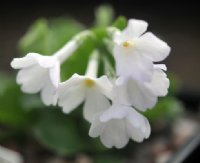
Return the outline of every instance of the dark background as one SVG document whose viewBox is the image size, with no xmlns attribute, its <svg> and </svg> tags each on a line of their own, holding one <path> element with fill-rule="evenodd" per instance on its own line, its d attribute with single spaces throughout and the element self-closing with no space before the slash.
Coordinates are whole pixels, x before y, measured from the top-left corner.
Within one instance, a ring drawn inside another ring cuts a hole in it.
<svg viewBox="0 0 200 163">
<path fill-rule="evenodd" d="M 148 31 L 150 30 L 168 43 L 172 48 L 171 55 L 167 58 L 165 62 L 168 66 L 168 70 L 175 73 L 182 82 L 182 90 L 198 94 L 200 91 L 200 9 L 199 5 L 191 2 L 183 3 L 185 2 L 178 3 L 167 1 L 162 1 L 155 3 L 151 2 L 128 0 L 103 1 L 93 0 L 75 0 L 67 1 L 69 0 L 61 1 L 57 0 L 19 1 L 8 1 L 1 1 L 0 4 L 0 70 L 11 71 L 9 64 L 12 58 L 17 55 L 17 42 L 34 20 L 41 17 L 50 18 L 60 16 L 70 16 L 87 25 L 92 25 L 94 18 L 94 10 L 98 5 L 107 3 L 112 5 L 116 12 L 116 16 L 121 15 L 131 18 L 143 19 L 150 23 Z"/>
</svg>

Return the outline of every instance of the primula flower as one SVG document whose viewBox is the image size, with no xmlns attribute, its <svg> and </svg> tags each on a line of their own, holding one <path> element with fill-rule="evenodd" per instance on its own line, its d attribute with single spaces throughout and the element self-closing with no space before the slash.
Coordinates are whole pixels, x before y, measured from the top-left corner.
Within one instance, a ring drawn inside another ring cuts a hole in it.
<svg viewBox="0 0 200 163">
<path fill-rule="evenodd" d="M 144 33 L 146 30 L 148 25 L 147 22 L 140 20 L 132 19 L 128 21 L 128 23 L 127 27 L 121 32 L 115 32 L 114 37 L 114 42 L 115 44 L 113 49 L 113 53 L 116 63 L 116 69 L 117 75 L 122 76 L 128 78 L 130 77 L 137 80 L 144 81 L 151 81 L 153 72 L 153 62 L 156 62 L 164 60 L 168 55 L 170 51 L 170 47 L 163 41 L 158 38 L 153 34 L 149 32 L 145 33 Z"/>
<path fill-rule="evenodd" d="M 14 58 L 12 62 L 11 63 L 11 67 L 15 69 L 20 69 L 20 70 L 17 75 L 17 83 L 21 85 L 21 90 L 26 93 L 37 93 L 41 91 L 41 97 L 44 104 L 49 105 L 56 105 L 57 101 L 57 88 L 60 81 L 60 65 L 70 54 L 77 48 L 77 44 L 75 40 L 73 40 L 68 43 L 60 50 L 57 52 L 52 56 L 43 56 L 39 54 L 35 53 L 28 53 L 25 57 L 19 58 Z"/>
<path fill-rule="evenodd" d="M 148 121 L 144 116 L 139 113 L 134 109 L 132 107 L 120 104 L 118 102 L 114 102 L 112 106 L 109 109 L 95 117 L 94 121 L 92 123 L 89 131 L 89 135 L 94 138 L 100 136 L 100 139 L 103 144 L 108 148 L 116 147 L 117 148 L 123 148 L 128 142 L 130 138 L 137 142 L 141 142 L 149 137 L 151 129 L 150 130 L 150 125 Z"/>
<path fill-rule="evenodd" d="M 83 110 L 84 118 L 90 122 L 91 122 L 94 116 L 98 113 L 103 111 L 109 107 L 109 102 L 107 98 L 108 97 L 110 97 L 110 93 L 112 89 L 112 85 L 108 78 L 105 76 L 103 76 L 99 78 L 96 77 L 97 69 L 97 59 L 95 55 L 92 55 L 92 56 L 89 62 L 86 75 L 80 76 L 82 75 L 75 74 L 69 79 L 66 81 L 60 84 L 58 90 L 58 99 L 59 97 L 58 105 L 62 107 L 64 112 L 67 113 L 71 112 L 73 110 L 79 106 L 83 101 L 85 101 Z"/>
<path fill-rule="evenodd" d="M 165 96 L 168 92 L 169 84 L 169 80 L 167 76 L 163 70 L 167 71 L 166 70 L 166 66 L 162 64 L 157 64 L 159 65 L 154 65 L 153 77 L 151 82 L 143 82 L 135 80 L 131 78 L 126 79 L 126 80 L 122 77 L 118 78 L 116 82 L 118 86 L 118 90 L 122 96 L 121 97 L 121 102 L 127 104 L 132 105 L 136 108 L 141 111 L 145 111 L 146 109 L 154 107 L 157 102 L 157 98 L 160 97 Z"/>
</svg>

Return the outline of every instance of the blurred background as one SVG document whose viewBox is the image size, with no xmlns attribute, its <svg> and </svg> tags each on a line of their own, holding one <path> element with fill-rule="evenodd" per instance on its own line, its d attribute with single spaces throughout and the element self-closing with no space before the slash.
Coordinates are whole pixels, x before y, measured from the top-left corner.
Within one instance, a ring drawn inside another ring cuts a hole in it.
<svg viewBox="0 0 200 163">
<path fill-rule="evenodd" d="M 146 20 L 149 24 L 148 30 L 151 31 L 169 44 L 172 49 L 170 56 L 164 62 L 175 79 L 176 91 L 172 90 L 174 99 L 178 100 L 178 105 L 187 113 L 181 113 L 182 117 L 176 118 L 179 120 L 173 128 L 175 135 L 181 135 L 184 130 L 185 134 L 190 129 L 192 130 L 188 137 L 192 137 L 191 141 L 184 141 L 183 145 L 192 142 L 196 145 L 190 151 L 184 160 L 186 163 L 188 158 L 191 163 L 190 154 L 194 159 L 199 150 L 199 137 L 198 133 L 199 121 L 200 95 L 200 14 L 199 5 L 194 3 L 184 2 L 175 4 L 168 1 L 161 1 L 157 3 L 131 0 L 115 0 L 111 1 L 99 0 L 75 0 L 69 1 L 53 0 L 15 1 L 8 0 L 0 2 L 0 71 L 10 75 L 15 73 L 10 67 L 10 61 L 15 57 L 20 56 L 19 41 L 25 34 L 31 25 L 38 19 L 43 18 L 50 20 L 60 17 L 71 17 L 75 19 L 79 22 L 89 27 L 93 25 L 95 17 L 94 12 L 97 7 L 103 4 L 108 4 L 113 7 L 115 14 L 115 18 L 122 15 L 128 18 L 134 18 Z M 10 139 L 1 134 L 8 130 L 13 132 L 13 125 L 7 124 L 1 121 L 0 140 L 1 144 L 22 154 L 25 158 L 25 162 L 30 163 L 44 162 L 51 163 L 67 163 L 65 153 L 64 156 L 54 148 L 50 147 L 44 143 L 38 142 L 37 138 L 31 138 L 31 142 L 28 146 L 28 154 L 19 147 L 23 146 L 20 139 L 28 138 L 24 134 L 24 128 L 17 131 L 19 135 L 17 134 L 17 146 L 11 134 Z M 164 156 L 156 161 L 154 160 L 150 162 L 162 163 L 167 162 L 172 155 L 172 149 L 178 152 L 170 162 L 178 163 L 177 159 L 185 146 L 178 150 L 182 144 L 176 141 L 181 137 L 169 142 L 162 137 L 158 139 L 153 139 L 155 149 L 150 149 L 155 156 L 162 154 Z M 127 162 L 134 162 L 141 163 L 146 161 L 138 158 L 139 156 L 144 157 L 147 153 L 132 157 L 130 150 L 131 146 L 125 151 L 129 151 L 126 157 Z M 75 159 L 77 163 L 89 163 L 91 160 L 89 156 L 83 152 L 77 156 L 80 160 Z M 44 151 L 40 150 L 32 144 L 36 141 L 40 146 L 45 146 Z M 41 159 L 36 159 L 36 157 L 42 157 L 43 154 L 48 161 Z M 51 160 L 47 157 L 53 155 L 57 156 Z M 147 148 L 151 145 L 147 143 L 143 147 Z M 155 126 L 156 130 L 160 131 L 159 126 Z M 180 146 L 174 148 L 177 142 Z M 87 153 L 93 156 L 92 151 Z M 160 134 L 160 132 L 155 132 L 155 135 Z M 111 162 L 117 162 L 111 158 Z M 55 153 L 63 156 L 61 158 Z M 166 105 L 161 104 L 160 108 Z M 70 156 L 70 160 L 75 160 Z M 33 153 L 34 149 L 38 152 Z M 172 108 L 172 104 L 168 107 Z M 103 163 L 104 161 L 98 161 Z M 1 106 L 2 101 L 0 101 Z"/>
</svg>

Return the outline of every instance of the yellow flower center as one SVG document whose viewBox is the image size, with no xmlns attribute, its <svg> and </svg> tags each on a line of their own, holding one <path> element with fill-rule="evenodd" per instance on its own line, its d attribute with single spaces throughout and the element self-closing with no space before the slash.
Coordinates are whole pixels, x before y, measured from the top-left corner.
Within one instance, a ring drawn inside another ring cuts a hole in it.
<svg viewBox="0 0 200 163">
<path fill-rule="evenodd" d="M 126 41 L 122 43 L 122 46 L 126 48 L 133 46 L 133 41 Z"/>
<path fill-rule="evenodd" d="M 84 84 L 88 87 L 90 87 L 94 86 L 95 82 L 91 79 L 88 78 L 84 80 Z"/>
</svg>

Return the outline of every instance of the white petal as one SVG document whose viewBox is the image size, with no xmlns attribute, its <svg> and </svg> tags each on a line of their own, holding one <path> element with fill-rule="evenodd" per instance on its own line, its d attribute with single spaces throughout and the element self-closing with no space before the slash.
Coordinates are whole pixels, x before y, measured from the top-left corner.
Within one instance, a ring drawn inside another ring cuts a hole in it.
<svg viewBox="0 0 200 163">
<path fill-rule="evenodd" d="M 107 76 L 105 76 L 105 75 L 101 77 L 96 80 L 97 86 L 99 87 L 99 91 L 100 91 L 107 97 L 111 99 L 112 97 L 112 93 L 111 93 L 113 86 L 111 82 L 110 81 Z"/>
<path fill-rule="evenodd" d="M 57 88 L 60 81 L 60 66 L 59 62 L 56 62 L 54 66 L 51 68 L 50 68 L 49 72 L 51 81 L 55 88 L 56 87 Z"/>
<path fill-rule="evenodd" d="M 54 107 L 57 103 L 57 97 L 58 99 L 57 94 L 57 92 L 56 87 L 53 86 L 49 80 L 45 85 L 41 92 L 41 98 L 44 104 L 48 106 L 50 105 L 54 105 Z"/>
<path fill-rule="evenodd" d="M 57 65 L 58 60 L 56 60 L 56 58 L 52 56 L 38 56 L 40 57 L 35 57 L 35 58 L 38 62 L 39 65 L 44 68 L 50 68 L 55 66 L 56 63 Z"/>
<path fill-rule="evenodd" d="M 100 92 L 98 91 L 100 90 L 94 89 L 90 89 L 92 90 L 88 90 L 87 92 L 84 106 L 83 111 L 84 118 L 90 122 L 92 122 L 92 121 L 95 116 L 96 115 L 104 111 L 110 107 L 110 104 L 107 98 Z"/>
<path fill-rule="evenodd" d="M 131 106 L 131 104 L 127 91 L 127 84 L 126 84 L 128 79 L 127 79 L 123 77 L 119 77 L 116 81 L 116 83 L 113 90 L 113 96 L 116 98 L 112 98 L 118 101 L 119 103 L 124 105 Z"/>
<path fill-rule="evenodd" d="M 134 109 L 133 109 L 131 110 L 130 110 L 128 115 L 127 118 L 127 129 L 130 137 L 134 140 L 138 142 L 144 141 L 143 140 L 144 138 L 148 138 L 150 134 L 151 130 L 150 125 L 148 121 L 144 116 L 139 113 Z"/>
<path fill-rule="evenodd" d="M 100 121 L 105 122 L 106 122 L 112 119 L 121 119 L 125 117 L 128 113 L 128 111 L 126 111 L 130 108 L 123 105 L 117 104 L 114 103 L 113 105 L 100 116 Z"/>
<path fill-rule="evenodd" d="M 156 62 L 164 60 L 169 54 L 170 52 L 170 47 L 163 41 L 158 38 L 154 35 L 152 33 L 148 32 L 149 33 L 146 33 L 139 38 L 137 42 L 137 47 L 136 45 L 137 50 L 141 52 L 144 55 L 150 57 L 152 61 Z"/>
<path fill-rule="evenodd" d="M 115 119 L 117 120 L 110 120 L 109 123 L 108 121 L 104 127 L 103 132 L 100 136 L 100 139 L 105 146 L 109 148 L 115 147 L 118 148 L 122 148 L 128 143 L 129 139 L 128 134 L 126 130 L 126 126 L 125 121 L 120 119 Z"/>
<path fill-rule="evenodd" d="M 44 85 L 46 81 L 48 78 L 48 72 L 43 69 L 42 69 L 39 67 L 36 66 L 32 67 L 23 69 L 18 72 L 17 77 L 16 79 L 18 84 L 22 85 L 21 88 L 23 92 L 28 93 L 36 93 L 40 91 Z"/>
<path fill-rule="evenodd" d="M 161 96 L 166 96 L 168 92 L 169 84 L 169 79 L 168 79 L 166 74 L 160 69 L 158 69 L 158 68 L 154 70 L 153 78 L 151 82 L 149 83 L 147 83 L 145 84 L 148 89 L 152 91 L 154 95 Z"/>
<path fill-rule="evenodd" d="M 131 18 L 128 22 L 128 24 L 124 31 L 123 30 L 123 34 L 124 34 L 129 38 L 136 38 L 143 34 L 147 29 L 148 25 L 148 23 L 142 20 L 132 19 Z"/>
<path fill-rule="evenodd" d="M 19 69 L 28 67 L 32 66 L 37 63 L 36 60 L 35 60 L 32 58 L 28 56 L 26 56 L 22 58 L 14 58 L 11 63 L 11 67 L 15 69 Z"/>
<path fill-rule="evenodd" d="M 130 52 L 125 52 L 122 50 L 124 49 L 119 46 L 115 46 L 114 49 L 114 56 L 116 63 L 116 67 L 117 75 L 125 77 L 131 77 L 134 79 L 142 81 L 151 81 L 153 72 L 153 64 L 151 59 L 147 57 L 142 55 L 137 51 L 134 50 Z"/>
<path fill-rule="evenodd" d="M 67 94 L 68 94 L 68 90 L 70 90 L 77 86 L 80 86 L 82 83 L 83 78 L 79 75 L 78 74 L 74 74 L 73 76 L 64 82 L 60 83 L 58 89 L 59 98 L 61 98 Z"/>
<path fill-rule="evenodd" d="M 136 108 L 141 111 L 146 111 L 146 109 L 151 108 L 156 105 L 157 99 L 157 95 L 154 94 L 152 90 L 153 89 L 150 89 L 140 82 L 136 82 L 136 81 L 130 79 L 127 83 L 127 90 L 128 96 L 130 100 L 130 103 Z"/>
<path fill-rule="evenodd" d="M 167 68 L 165 64 L 154 64 L 154 69 L 157 70 L 155 69 L 160 69 L 166 71 L 167 71 Z"/>
<path fill-rule="evenodd" d="M 99 119 L 99 115 L 98 115 L 96 116 L 95 116 L 91 124 L 89 132 L 89 136 L 94 138 L 100 136 L 102 134 L 104 127 L 106 123 L 101 122 Z"/>
<path fill-rule="evenodd" d="M 74 78 L 72 78 L 67 82 L 61 83 L 58 88 L 58 99 L 59 97 L 58 105 L 62 107 L 64 112 L 67 113 L 71 112 L 73 110 L 80 105 L 83 101 L 85 97 L 85 91 L 84 87 L 83 87 L 78 79 L 74 80 Z"/>
</svg>

